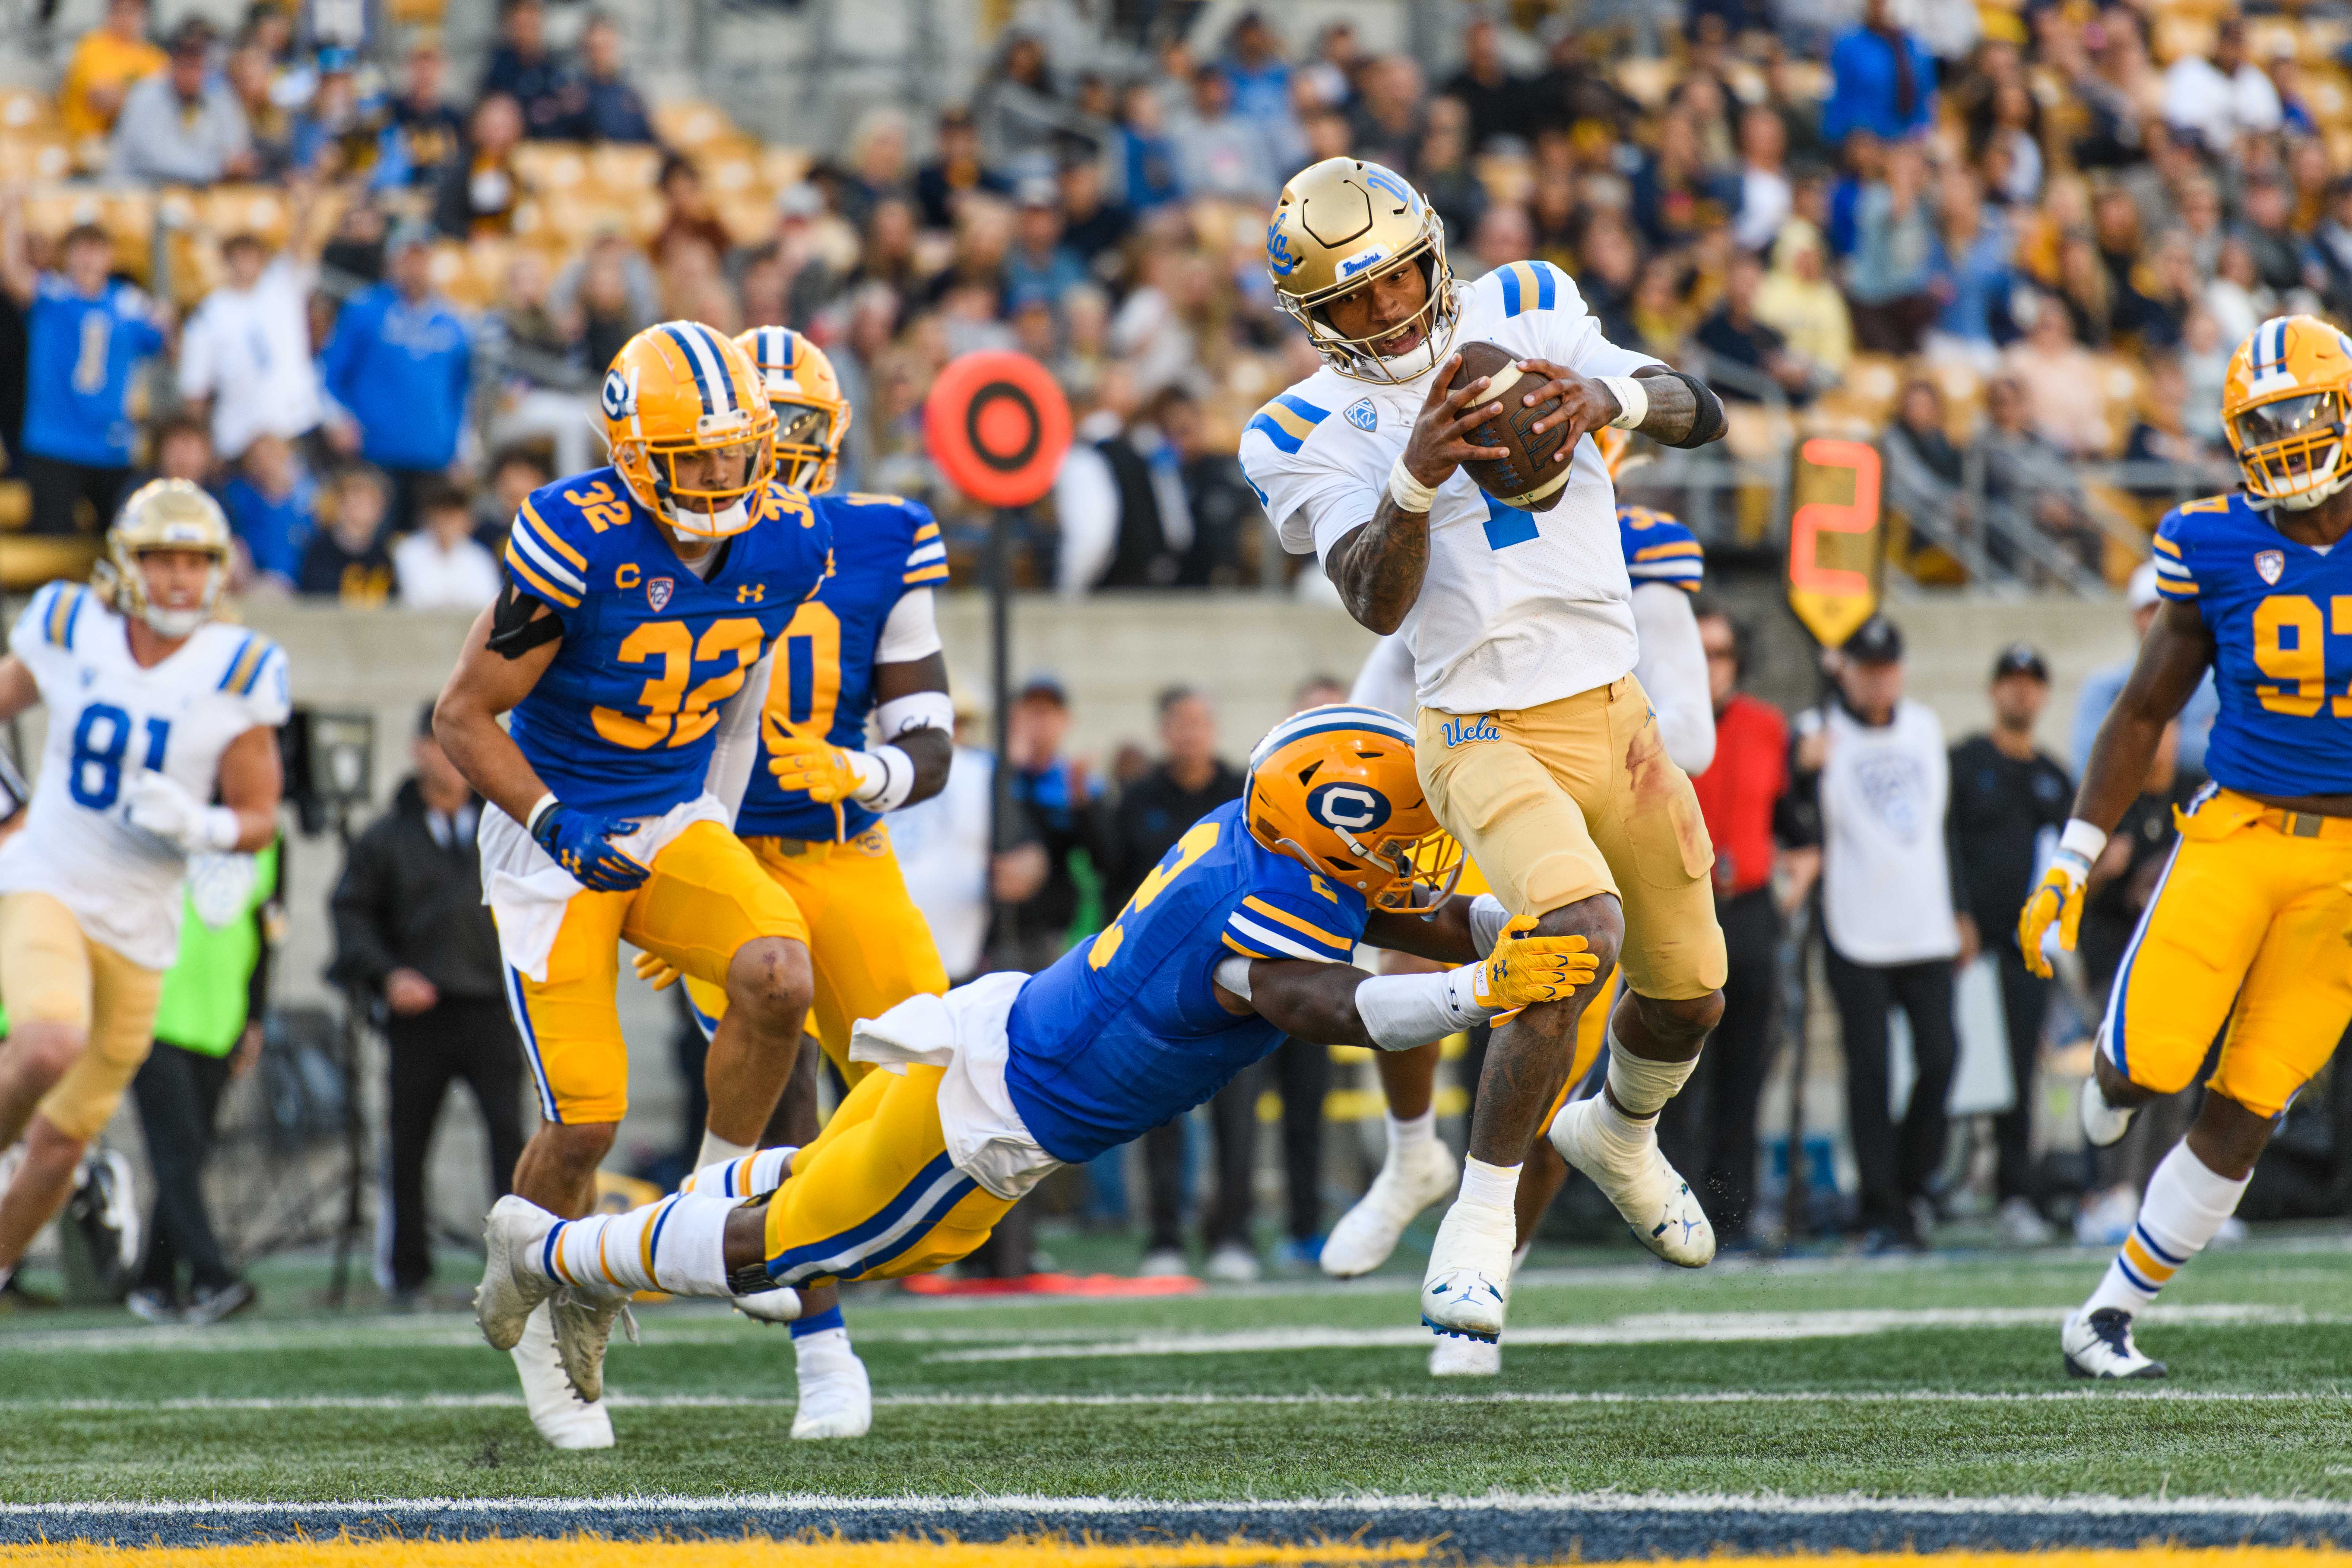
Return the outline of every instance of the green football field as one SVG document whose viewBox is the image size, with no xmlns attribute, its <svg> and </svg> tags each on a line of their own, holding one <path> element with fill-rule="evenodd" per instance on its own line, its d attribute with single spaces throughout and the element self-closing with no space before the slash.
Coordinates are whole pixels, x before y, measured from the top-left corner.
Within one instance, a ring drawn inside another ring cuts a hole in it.
<svg viewBox="0 0 2352 1568">
<path fill-rule="evenodd" d="M 1725 1263 L 1693 1275 L 1607 1251 L 1531 1270 L 1517 1287 L 1499 1380 L 1431 1380 L 1408 1271 L 1340 1287 L 1307 1280 L 1155 1299 L 925 1299 L 870 1290 L 852 1298 L 849 1319 L 878 1396 L 874 1432 L 861 1442 L 792 1443 L 792 1354 L 784 1332 L 698 1305 L 642 1307 L 643 1344 L 614 1343 L 608 1372 L 617 1449 L 557 1455 L 533 1436 L 507 1359 L 483 1347 L 465 1314 L 335 1315 L 304 1308 L 298 1276 L 276 1277 L 266 1313 L 206 1331 L 147 1328 L 117 1312 L 23 1312 L 0 1320 L 0 1504 L 597 1498 L 630 1495 L 1121 1499 L 1158 1502 L 1591 1494 L 2352 1500 L 2352 1243 L 2331 1232 L 2273 1237 L 2209 1254 L 2185 1271 L 2147 1321 L 2141 1342 L 2175 1369 L 2163 1384 L 2094 1388 L 2062 1377 L 2055 1327 L 2105 1263 L 2091 1251 Z"/>
</svg>

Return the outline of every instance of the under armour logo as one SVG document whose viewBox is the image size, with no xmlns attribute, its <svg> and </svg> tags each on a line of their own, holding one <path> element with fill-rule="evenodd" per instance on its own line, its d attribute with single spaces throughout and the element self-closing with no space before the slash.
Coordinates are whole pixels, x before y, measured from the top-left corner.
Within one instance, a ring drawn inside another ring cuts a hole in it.
<svg viewBox="0 0 2352 1568">
<path fill-rule="evenodd" d="M 738 603 L 756 603 L 763 601 L 765 585 L 757 584 L 739 584 L 737 595 Z"/>
</svg>

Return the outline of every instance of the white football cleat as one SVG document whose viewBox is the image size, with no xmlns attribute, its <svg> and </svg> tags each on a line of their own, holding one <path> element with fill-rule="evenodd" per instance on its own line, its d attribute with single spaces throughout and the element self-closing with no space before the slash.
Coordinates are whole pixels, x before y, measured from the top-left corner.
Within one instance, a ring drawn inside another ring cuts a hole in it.
<svg viewBox="0 0 2352 1568">
<path fill-rule="evenodd" d="M 1511 1209 L 1475 1209 L 1457 1201 L 1441 1224 L 1431 1255 L 1421 1295 L 1422 1321 L 1440 1334 L 1492 1342 L 1500 1337 L 1507 1311 L 1516 1243 L 1516 1220 Z"/>
<path fill-rule="evenodd" d="M 623 1323 L 632 1343 L 637 1342 L 637 1329 L 629 1306 L 631 1293 L 625 1290 L 591 1292 L 575 1287 L 561 1291 L 549 1302 L 555 1348 L 571 1383 L 583 1399 L 593 1404 L 601 1400 L 603 1363 L 615 1321 Z"/>
<path fill-rule="evenodd" d="M 1454 1191 L 1460 1180 L 1461 1162 L 1443 1142 L 1433 1138 L 1412 1152 L 1400 1154 L 1393 1145 L 1368 1190 L 1334 1226 L 1322 1248 L 1318 1264 L 1325 1274 L 1336 1278 L 1351 1278 L 1376 1269 L 1389 1258 L 1408 1225 L 1422 1212 Z"/>
<path fill-rule="evenodd" d="M 1496 1376 L 1499 1374 L 1501 1364 L 1499 1342 L 1462 1338 L 1441 1333 L 1434 1338 L 1429 1359 L 1429 1375 L 1435 1377 Z"/>
<path fill-rule="evenodd" d="M 798 1363 L 799 1399 L 790 1435 L 796 1441 L 861 1437 L 869 1431 L 872 1420 L 872 1395 L 867 1371 L 845 1337 L 841 1343 L 802 1355 Z"/>
<path fill-rule="evenodd" d="M 767 1323 L 788 1323 L 798 1319 L 803 1311 L 801 1294 L 789 1287 L 772 1289 L 733 1299 L 736 1310 L 750 1318 Z"/>
<path fill-rule="evenodd" d="M 615 1444 L 606 1406 L 582 1399 L 573 1388 L 558 1355 L 549 1307 L 544 1303 L 529 1314 L 510 1353 L 520 1377 L 529 1414 L 535 1429 L 552 1447 L 567 1450 L 610 1448 Z"/>
<path fill-rule="evenodd" d="M 2137 1107 L 2116 1109 L 2105 1100 L 2095 1072 L 2084 1080 L 2078 1100 L 2080 1121 L 2086 1141 L 2094 1147 L 2107 1147 L 2119 1141 L 2127 1129 Z"/>
<path fill-rule="evenodd" d="M 2062 1331 L 2062 1347 L 2065 1369 L 2070 1376 L 2090 1379 L 2156 1379 L 2167 1376 L 2167 1366 L 2139 1352 L 2132 1340 L 2132 1316 L 2117 1308 L 2105 1308 L 2087 1313 L 2077 1312 L 2069 1316 Z"/>
<path fill-rule="evenodd" d="M 493 1349 L 514 1350 L 525 1331 L 525 1322 L 555 1294 L 559 1287 L 524 1261 L 543 1244 L 557 1217 L 526 1199 L 510 1194 L 499 1199 L 489 1213 L 486 1226 L 486 1265 L 473 1300 L 478 1326 Z"/>
<path fill-rule="evenodd" d="M 1715 1256 L 1716 1239 L 1712 1226 L 1689 1186 L 1657 1148 L 1654 1123 L 1635 1143 L 1612 1135 L 1599 1121 L 1606 1109 L 1604 1096 L 1597 1095 L 1567 1105 L 1553 1121 L 1547 1136 L 1562 1157 L 1590 1178 L 1626 1220 L 1635 1237 L 1661 1258 L 1685 1268 L 1704 1268 Z"/>
</svg>

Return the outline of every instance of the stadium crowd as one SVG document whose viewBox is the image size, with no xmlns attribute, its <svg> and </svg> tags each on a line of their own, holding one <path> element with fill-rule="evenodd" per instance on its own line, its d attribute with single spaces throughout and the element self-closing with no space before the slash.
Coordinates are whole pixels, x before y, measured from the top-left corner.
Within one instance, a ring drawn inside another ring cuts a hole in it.
<svg viewBox="0 0 2352 1568">
<path fill-rule="evenodd" d="M 1080 439 L 1024 533 L 1021 580 L 1063 592 L 1280 584 L 1295 578 L 1232 454 L 1249 413 L 1318 362 L 1276 307 L 1263 264 L 1265 214 L 1289 170 L 1341 153 L 1389 163 L 1431 196 L 1460 277 L 1533 256 L 1568 270 L 1611 339 L 1701 371 L 1731 404 L 1736 457 L 1777 454 L 1795 430 L 1860 432 L 1881 443 L 1900 563 L 1922 579 L 2124 584 L 2164 502 L 2229 483 L 2218 414 L 2225 358 L 2261 318 L 2292 308 L 2352 318 L 2352 29 L 2290 16 L 2242 19 L 2213 5 L 1696 0 L 1656 57 L 1558 10 L 1531 34 L 1474 16 L 1448 69 L 1369 49 L 1348 23 L 1291 37 L 1278 11 L 1246 13 L 1210 48 L 1146 30 L 1130 75 L 1066 68 L 1048 37 L 1009 28 L 967 101 L 925 119 L 881 107 L 822 152 L 761 146 L 706 104 L 652 104 L 629 79 L 620 24 L 594 14 L 558 49 L 542 0 L 506 0 L 495 50 L 467 81 L 427 32 L 386 33 L 369 50 L 307 46 L 293 12 L 258 0 L 232 37 L 189 17 L 158 37 L 145 0 L 110 0 L 104 23 L 70 47 L 55 93 L 11 99 L 0 119 L 0 416 L 6 526 L 91 542 L 137 477 L 185 477 L 218 494 L 237 534 L 239 589 L 374 605 L 479 606 L 499 590 L 496 551 L 521 495 L 601 459 L 588 438 L 597 375 L 621 342 L 656 320 L 795 326 L 826 347 L 854 408 L 840 488 L 908 493 L 940 512 L 959 580 L 968 580 L 983 519 L 939 481 L 921 444 L 921 396 L 951 356 L 1015 347 L 1046 363 L 1071 399 Z M 1733 687 L 1744 629 L 1705 614 L 1725 745 L 1702 787 L 1738 991 L 1701 1093 L 1686 1098 L 1676 1164 L 1709 1173 L 1727 1242 L 1746 1230 L 1777 987 L 1769 955 L 1817 874 L 1830 905 L 1831 985 L 1844 1020 L 1863 1226 L 1878 1245 L 1918 1244 L 1932 1221 L 1951 1064 L 1954 962 L 1993 951 L 2001 963 L 2020 1093 L 1997 1138 L 2003 1224 L 2021 1241 L 2047 1235 L 2046 1193 L 2026 1142 L 2046 992 L 2027 984 L 2011 936 L 2041 833 L 2064 820 L 2072 784 L 2030 741 L 2050 676 L 2032 649 L 2011 650 L 1991 675 L 1992 728 L 1948 754 L 1941 733 L 1915 737 L 1949 780 L 1953 848 L 1917 868 L 1951 888 L 1940 926 L 1878 953 L 1839 952 L 1837 900 L 1895 896 L 1838 861 L 1869 854 L 1821 827 L 1817 714 L 1796 724 Z M 1008 850 L 941 818 L 928 830 L 964 847 L 963 964 L 1042 962 L 1118 903 L 1186 822 L 1240 788 L 1201 698 L 1175 689 L 1159 703 L 1162 754 L 1125 753 L 1097 776 L 1062 753 L 1069 699 L 1048 679 L 1020 692 L 1012 743 L 1024 826 Z M 355 866 L 338 900 L 345 977 L 381 996 L 396 1022 L 443 1005 L 498 1012 L 353 919 L 402 874 L 398 856 Z M 1254 1273 L 1244 1172 L 1259 1085 L 1246 1079 L 1217 1110 L 1221 1200 L 1205 1240 L 1226 1275 Z M 1901 641 L 1875 622 L 1838 668 L 1845 710 L 1891 716 L 1900 706 Z M 1324 1224 L 1318 1115 L 1285 1116 L 1292 1245 L 1307 1257 Z M 2169 831 L 2156 805 L 2100 868 L 2110 924 L 2126 932 Z M 391 820 L 414 852 L 470 840 L 421 739 L 418 787 Z M 1151 1267 L 1176 1267 L 1186 1161 L 1181 1142 L 1147 1152 Z M 1899 1126 L 1885 1113 L 1888 1005 L 1906 1012 L 1920 1087 Z M 431 1114 L 394 1093 L 395 1197 L 415 1205 Z M 1277 1059 L 1285 1104 L 1320 1105 L 1328 1058 Z M 2197 758 L 2192 734 L 2149 801 L 2179 795 Z M 434 1105 L 462 1063 L 410 1064 Z M 412 1227 L 394 1261 L 415 1286 L 423 1231 Z M 971 906 L 988 887 L 1009 909 L 992 932 Z"/>
</svg>

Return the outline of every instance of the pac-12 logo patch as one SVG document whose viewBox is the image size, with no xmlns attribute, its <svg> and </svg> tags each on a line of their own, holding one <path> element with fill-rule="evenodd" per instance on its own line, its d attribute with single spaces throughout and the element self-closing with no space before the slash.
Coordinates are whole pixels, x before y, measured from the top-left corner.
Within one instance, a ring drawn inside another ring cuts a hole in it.
<svg viewBox="0 0 2352 1568">
<path fill-rule="evenodd" d="M 2256 552 L 2253 559 L 2255 570 L 2266 585 L 2275 585 L 2284 574 L 2284 552 L 2277 550 L 2266 550 Z"/>
<path fill-rule="evenodd" d="M 1361 398 L 1347 408 L 1344 416 L 1349 424 L 1367 433 L 1376 430 L 1378 421 L 1377 409 L 1369 398 Z"/>
<path fill-rule="evenodd" d="M 1475 742 L 1498 741 L 1502 738 L 1487 716 L 1481 715 L 1469 719 L 1455 718 L 1445 721 L 1440 728 L 1447 744 L 1450 748 Z"/>
<path fill-rule="evenodd" d="M 1345 834 L 1367 834 L 1378 828 L 1392 816 L 1392 805 L 1383 794 L 1360 784 L 1336 782 L 1318 786 L 1308 794 L 1307 804 L 1309 814 L 1317 820 Z"/>
<path fill-rule="evenodd" d="M 652 611 L 658 613 L 664 609 L 673 595 L 675 584 L 674 579 L 666 576 L 648 579 L 646 584 L 646 599 Z"/>
</svg>

